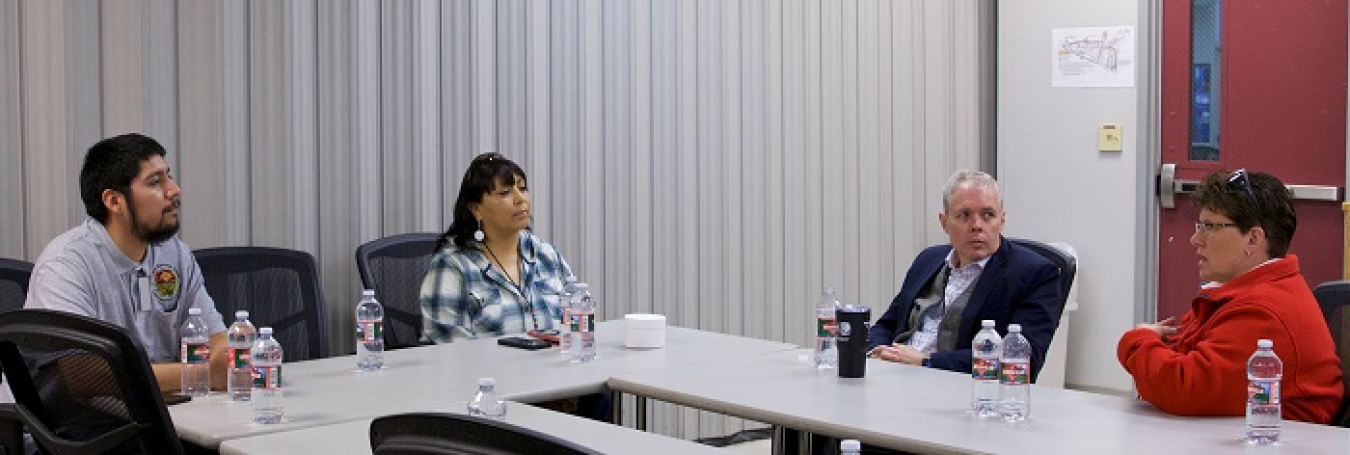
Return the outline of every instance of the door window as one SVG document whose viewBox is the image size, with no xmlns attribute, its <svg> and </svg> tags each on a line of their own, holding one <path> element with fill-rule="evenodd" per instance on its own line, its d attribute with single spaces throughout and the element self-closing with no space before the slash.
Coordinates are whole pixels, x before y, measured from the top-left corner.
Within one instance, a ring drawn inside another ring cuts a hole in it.
<svg viewBox="0 0 1350 455">
<path fill-rule="evenodd" d="M 1189 160 L 1217 162 L 1219 158 L 1220 142 L 1220 123 L 1221 39 L 1221 0 L 1196 0 L 1192 2 L 1191 53 L 1190 133 Z"/>
</svg>

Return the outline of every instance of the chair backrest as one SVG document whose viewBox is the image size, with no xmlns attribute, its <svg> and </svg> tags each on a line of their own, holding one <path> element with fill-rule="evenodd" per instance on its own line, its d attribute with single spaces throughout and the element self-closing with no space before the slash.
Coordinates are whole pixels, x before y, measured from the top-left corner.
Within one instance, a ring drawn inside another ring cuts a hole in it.
<svg viewBox="0 0 1350 455">
<path fill-rule="evenodd" d="M 1071 291 L 1077 270 L 1076 259 L 1071 255 L 1057 248 L 1041 242 L 1027 239 L 1009 238 L 1016 245 L 1036 252 L 1058 266 L 1061 272 L 1061 283 L 1059 309 L 1062 311 Z"/>
<path fill-rule="evenodd" d="M 1060 297 L 1057 303 L 1058 312 L 1054 315 L 1058 324 L 1062 320 L 1066 304 L 1070 296 L 1077 270 L 1076 258 L 1072 255 L 1053 246 L 1035 240 L 1012 238 L 1007 239 L 1018 246 L 1034 251 L 1047 259 L 1058 267 L 1061 272 L 1060 287 Z M 1046 363 L 1062 361 L 1062 357 L 1055 357 L 1058 352 L 1063 352 L 1063 348 L 1058 347 L 1056 339 L 1052 339 L 1047 356 L 1038 369 L 1033 371 L 1032 381 L 1037 383 L 1046 371 Z M 1053 370 L 1055 375 L 1050 382 L 1062 384 L 1062 366 L 1055 366 Z M 1064 335 L 1060 328 L 1056 327 L 1055 335 Z"/>
<path fill-rule="evenodd" d="M 1350 428 L 1350 337 L 1350 330 L 1346 330 L 1350 324 L 1345 309 L 1350 306 L 1350 281 L 1332 281 L 1318 285 L 1313 291 L 1315 298 L 1318 302 L 1336 347 L 1336 351 L 1341 361 L 1343 374 L 1343 385 L 1345 393 L 1341 404 L 1331 423 L 1338 426 Z"/>
<path fill-rule="evenodd" d="M 33 264 L 25 261 L 10 259 L 0 258 L 0 312 L 21 308 L 25 305 L 26 296 L 33 267 Z"/>
<path fill-rule="evenodd" d="M 439 413 L 412 413 L 376 418 L 370 428 L 371 449 L 375 455 L 451 454 L 594 454 L 598 452 L 547 434 L 503 422 L 461 414 Z"/>
<path fill-rule="evenodd" d="M 313 256 L 304 251 L 267 247 L 222 247 L 195 250 L 194 254 L 205 278 L 205 286 L 227 326 L 234 321 L 234 311 L 242 309 L 250 311 L 250 320 L 258 327 L 269 326 L 273 328 L 275 336 L 283 348 L 286 361 L 297 361 L 327 357 L 328 352 L 324 316 L 324 305 L 316 263 Z"/>
<path fill-rule="evenodd" d="M 15 400 L 12 404 L 0 405 L 0 414 L 23 425 L 42 448 L 51 453 L 184 453 L 143 346 L 120 327 L 88 317 L 45 309 L 20 309 L 0 316 L 0 362 Z"/>
<path fill-rule="evenodd" d="M 356 262 L 364 288 L 376 290 L 376 297 L 385 308 L 384 336 L 387 348 L 391 349 L 419 345 L 422 333 L 422 316 L 420 308 L 420 286 L 430 266 L 430 258 L 434 253 L 440 233 L 407 233 L 389 236 L 370 241 L 358 247 L 356 251 Z"/>
</svg>

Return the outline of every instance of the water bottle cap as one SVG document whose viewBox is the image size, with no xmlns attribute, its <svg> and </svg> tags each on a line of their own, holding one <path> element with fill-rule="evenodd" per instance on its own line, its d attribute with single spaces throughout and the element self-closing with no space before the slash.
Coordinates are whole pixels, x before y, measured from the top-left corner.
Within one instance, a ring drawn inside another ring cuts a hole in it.
<svg viewBox="0 0 1350 455">
<path fill-rule="evenodd" d="M 575 285 L 578 290 L 587 290 L 589 289 L 589 285 L 583 282 L 579 282 Z"/>
<path fill-rule="evenodd" d="M 272 335 L 273 333 L 273 328 L 271 327 L 263 327 L 259 329 L 259 333 L 262 335 Z"/>
<path fill-rule="evenodd" d="M 1258 348 L 1272 348 L 1273 344 L 1272 340 L 1266 339 L 1259 339 L 1257 343 Z"/>
<path fill-rule="evenodd" d="M 840 445 L 840 450 L 843 451 L 859 452 L 861 448 L 860 441 L 853 439 L 848 439 L 842 441 Z"/>
<path fill-rule="evenodd" d="M 570 275 L 566 277 L 565 278 L 564 282 L 569 283 L 577 283 L 577 279 L 574 275 Z"/>
<path fill-rule="evenodd" d="M 200 315 L 202 310 L 200 309 L 202 308 L 192 307 L 194 308 L 189 308 L 188 313 L 189 311 L 189 315 Z"/>
<path fill-rule="evenodd" d="M 236 318 L 241 319 L 247 319 L 249 316 L 249 311 L 247 310 L 237 310 L 235 313 Z"/>
<path fill-rule="evenodd" d="M 982 327 L 987 327 L 985 328 L 993 327 L 996 325 L 994 320 L 990 320 L 986 319 L 981 322 Z"/>
<path fill-rule="evenodd" d="M 373 289 L 364 289 L 362 292 L 362 296 L 365 297 L 371 297 L 375 296 L 375 290 Z"/>
<path fill-rule="evenodd" d="M 1022 326 L 1019 324 L 1009 324 L 1007 329 L 1009 333 L 1011 333 L 1015 332 L 1020 333 L 1022 330 Z"/>
<path fill-rule="evenodd" d="M 480 378 L 478 381 L 479 386 L 495 386 L 495 382 L 494 378 L 486 377 L 484 378 Z"/>
</svg>

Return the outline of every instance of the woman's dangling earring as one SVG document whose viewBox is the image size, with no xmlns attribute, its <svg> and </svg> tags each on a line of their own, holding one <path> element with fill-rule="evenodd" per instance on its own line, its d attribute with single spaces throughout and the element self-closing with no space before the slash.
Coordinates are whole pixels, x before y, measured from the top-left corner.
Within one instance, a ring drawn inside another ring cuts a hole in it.
<svg viewBox="0 0 1350 455">
<path fill-rule="evenodd" d="M 482 242 L 485 238 L 485 234 L 482 230 L 481 226 L 482 226 L 481 220 L 478 220 L 478 229 L 474 230 L 473 236 L 474 240 L 478 242 Z"/>
</svg>

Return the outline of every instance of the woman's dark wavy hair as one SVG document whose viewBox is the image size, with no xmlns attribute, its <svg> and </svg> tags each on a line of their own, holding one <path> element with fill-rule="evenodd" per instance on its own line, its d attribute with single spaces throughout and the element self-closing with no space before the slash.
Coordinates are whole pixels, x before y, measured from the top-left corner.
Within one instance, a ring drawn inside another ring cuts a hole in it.
<svg viewBox="0 0 1350 455">
<path fill-rule="evenodd" d="M 1195 204 L 1200 207 L 1222 215 L 1232 220 L 1241 233 L 1245 234 L 1255 227 L 1260 226 L 1265 230 L 1268 244 L 1268 254 L 1270 258 L 1281 258 L 1286 255 L 1297 226 L 1297 218 L 1289 190 L 1278 178 L 1263 172 L 1245 173 L 1250 190 L 1250 195 L 1238 177 L 1240 172 L 1215 171 L 1201 181 L 1192 197 Z"/>
<path fill-rule="evenodd" d="M 507 186 L 516 185 L 516 175 L 525 180 L 525 173 L 516 163 L 497 153 L 484 153 L 473 159 L 463 177 L 453 213 L 453 220 L 446 232 L 441 236 L 436 247 L 437 251 L 452 243 L 461 248 L 467 248 L 473 240 L 473 234 L 479 227 L 470 209 L 470 205 L 481 202 L 484 195 L 493 190 L 495 182 Z"/>
</svg>

